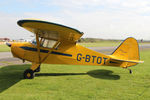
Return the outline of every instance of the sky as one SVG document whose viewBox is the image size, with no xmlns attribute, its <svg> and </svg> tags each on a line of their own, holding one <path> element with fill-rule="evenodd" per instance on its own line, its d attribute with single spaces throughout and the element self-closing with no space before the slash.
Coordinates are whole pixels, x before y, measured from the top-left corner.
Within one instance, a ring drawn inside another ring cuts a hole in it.
<svg viewBox="0 0 150 100">
<path fill-rule="evenodd" d="M 139 39 L 150 40 L 150 0 L 1 0 L 0 5 L 0 37 L 7 37 L 11 39 L 30 39 L 33 34 L 22 28 L 17 25 L 17 21 L 21 19 L 30 18 L 34 18 L 43 20 L 47 20 L 47 21 L 61 24 L 77 29 L 82 32 L 84 32 L 83 38 L 91 38 L 114 39 L 124 39 L 128 37 L 133 37 L 137 39 Z"/>
</svg>

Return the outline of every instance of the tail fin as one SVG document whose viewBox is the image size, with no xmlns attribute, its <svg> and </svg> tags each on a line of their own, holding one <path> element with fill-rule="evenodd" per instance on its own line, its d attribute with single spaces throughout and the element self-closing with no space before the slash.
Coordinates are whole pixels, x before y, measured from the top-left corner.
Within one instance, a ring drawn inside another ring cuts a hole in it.
<svg viewBox="0 0 150 100">
<path fill-rule="evenodd" d="M 139 56 L 139 47 L 136 39 L 129 37 L 131 38 L 126 38 L 128 39 L 124 40 L 124 42 L 122 42 L 120 46 L 112 53 L 112 56 L 114 56 L 121 59 L 130 60 L 139 60 L 140 59 Z"/>
<path fill-rule="evenodd" d="M 140 60 L 139 53 L 139 48 L 137 40 L 131 37 L 128 38 L 122 42 L 120 46 L 112 53 L 111 57 L 112 59 L 124 62 L 126 63 L 121 65 L 124 65 L 121 67 L 127 67 L 135 65 L 138 63 L 140 63 L 142 62 L 138 60 Z"/>
</svg>

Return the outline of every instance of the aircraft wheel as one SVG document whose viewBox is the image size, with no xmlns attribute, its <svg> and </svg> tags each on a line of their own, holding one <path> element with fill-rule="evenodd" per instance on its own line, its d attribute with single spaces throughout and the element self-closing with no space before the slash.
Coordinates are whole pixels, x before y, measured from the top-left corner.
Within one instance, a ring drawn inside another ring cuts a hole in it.
<svg viewBox="0 0 150 100">
<path fill-rule="evenodd" d="M 35 74 L 34 75 L 34 71 L 30 69 L 28 69 L 24 71 L 24 79 L 33 79 Z"/>
<path fill-rule="evenodd" d="M 39 67 L 33 72 L 40 72 L 40 64 Z"/>
</svg>

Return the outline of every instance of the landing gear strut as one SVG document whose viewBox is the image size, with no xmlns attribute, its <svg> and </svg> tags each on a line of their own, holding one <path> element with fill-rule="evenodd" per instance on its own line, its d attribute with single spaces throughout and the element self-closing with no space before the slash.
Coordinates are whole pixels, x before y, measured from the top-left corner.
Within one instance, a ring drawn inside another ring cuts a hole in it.
<svg viewBox="0 0 150 100">
<path fill-rule="evenodd" d="M 24 79 L 33 79 L 35 75 L 35 72 L 40 72 L 40 64 L 32 64 L 31 68 L 26 70 L 25 70 L 23 75 Z"/>
<path fill-rule="evenodd" d="M 40 72 L 40 64 L 38 68 L 33 71 L 35 72 Z"/>
<path fill-rule="evenodd" d="M 130 74 L 132 74 L 132 70 L 130 69 L 128 69 Z"/>
</svg>

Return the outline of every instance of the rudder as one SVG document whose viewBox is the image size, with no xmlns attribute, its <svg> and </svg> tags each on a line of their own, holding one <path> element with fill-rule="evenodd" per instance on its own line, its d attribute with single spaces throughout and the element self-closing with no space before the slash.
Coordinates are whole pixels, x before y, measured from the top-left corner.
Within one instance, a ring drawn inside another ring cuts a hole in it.
<svg viewBox="0 0 150 100">
<path fill-rule="evenodd" d="M 137 40 L 131 37 L 128 38 L 122 42 L 118 48 L 112 53 L 112 57 L 113 56 L 120 59 L 129 60 L 140 60 L 139 53 L 139 46 Z M 133 63 L 132 65 L 134 65 Z"/>
</svg>

